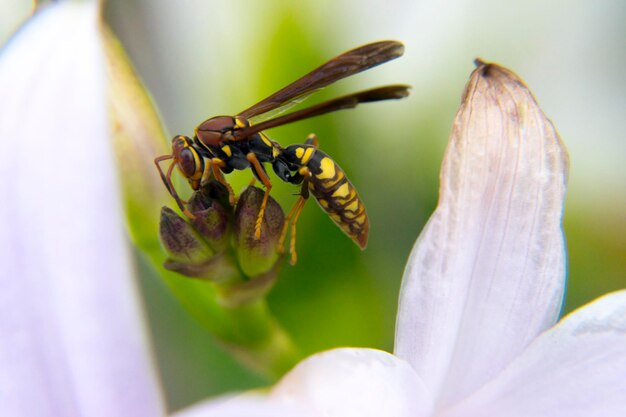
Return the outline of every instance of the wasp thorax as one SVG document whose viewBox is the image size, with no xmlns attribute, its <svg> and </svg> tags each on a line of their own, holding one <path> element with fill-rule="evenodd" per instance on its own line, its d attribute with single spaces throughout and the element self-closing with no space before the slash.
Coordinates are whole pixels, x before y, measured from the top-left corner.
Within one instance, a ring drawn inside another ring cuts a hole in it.
<svg viewBox="0 0 626 417">
<path fill-rule="evenodd" d="M 216 116 L 205 121 L 198 126 L 195 130 L 196 136 L 201 143 L 207 146 L 219 146 L 223 140 L 227 140 L 232 134 L 233 129 L 239 128 L 237 118 L 230 116 Z"/>
</svg>

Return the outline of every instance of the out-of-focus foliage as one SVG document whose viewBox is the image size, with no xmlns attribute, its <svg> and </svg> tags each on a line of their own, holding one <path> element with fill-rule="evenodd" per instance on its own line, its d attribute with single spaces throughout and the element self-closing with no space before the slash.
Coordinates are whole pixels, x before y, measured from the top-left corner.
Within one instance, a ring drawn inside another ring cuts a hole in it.
<svg viewBox="0 0 626 417">
<path fill-rule="evenodd" d="M 22 0 L 7 0 L 2 3 L 2 13 L 0 13 L 0 45 L 4 44 L 5 40 L 9 38 L 12 33 L 18 28 L 21 23 L 23 23 L 30 14 L 33 8 L 33 4 Z"/>
<path fill-rule="evenodd" d="M 407 45 L 405 57 L 329 87 L 309 99 L 306 103 L 392 82 L 413 84 L 412 96 L 405 100 L 371 104 L 272 130 L 269 136 L 283 144 L 302 142 L 310 131 L 318 134 L 321 147 L 345 169 L 366 204 L 372 225 L 368 249 L 362 253 L 311 200 L 307 204 L 298 223 L 298 265 L 285 266 L 269 300 L 272 311 L 306 354 L 339 345 L 375 347 L 388 350 L 392 348 L 397 296 L 404 262 L 418 234 L 436 204 L 440 163 L 460 97 L 476 56 L 505 65 L 525 79 L 547 115 L 552 119 L 570 151 L 570 182 L 564 222 L 569 254 L 569 286 L 565 308 L 567 312 L 606 292 L 626 285 L 626 163 L 626 118 L 625 37 L 626 3 L 615 0 L 600 3 L 589 0 L 505 3 L 489 0 L 448 2 L 395 0 L 374 4 L 353 0 L 338 2 L 326 0 L 248 2 L 136 0 L 108 0 L 105 18 L 121 39 L 154 98 L 170 134 L 191 134 L 194 127 L 206 118 L 220 114 L 234 114 L 261 99 L 340 52 L 377 39 L 399 39 Z M 211 394 L 263 385 L 264 381 L 239 366 L 187 315 L 148 268 L 142 268 L 142 282 L 159 364 L 170 406 L 173 410 Z M 272 195 L 288 210 L 298 189 L 273 177 Z M 2 41 L 23 17 L 23 10 L 10 13 L 3 9 Z M 241 190 L 252 177 L 248 171 L 227 176 L 236 190 Z"/>
</svg>

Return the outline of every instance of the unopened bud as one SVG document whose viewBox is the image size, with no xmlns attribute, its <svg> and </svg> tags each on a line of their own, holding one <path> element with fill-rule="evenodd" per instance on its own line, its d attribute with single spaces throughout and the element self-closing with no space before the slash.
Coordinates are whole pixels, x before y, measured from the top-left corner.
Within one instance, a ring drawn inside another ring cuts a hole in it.
<svg viewBox="0 0 626 417">
<path fill-rule="evenodd" d="M 255 237 L 255 229 L 264 197 L 265 192 L 259 188 L 250 186 L 241 193 L 236 209 L 234 223 L 235 245 L 237 255 L 241 269 L 247 276 L 254 277 L 265 273 L 273 268 L 279 258 L 278 243 L 284 222 L 284 213 L 281 207 L 273 198 L 269 197 L 262 218 L 260 237 Z"/>
<path fill-rule="evenodd" d="M 166 250 L 170 256 L 164 264 L 165 268 L 189 277 L 209 280 L 220 285 L 217 288 L 222 303 L 233 306 L 247 303 L 264 296 L 274 284 L 280 264 L 280 257 L 277 248 L 284 221 L 284 213 L 276 201 L 269 196 L 262 218 L 259 239 L 254 235 L 265 192 L 257 187 L 248 187 L 239 197 L 236 209 L 231 206 L 228 188 L 215 180 L 209 181 L 194 193 L 187 204 L 187 208 L 194 216 L 193 220 L 185 219 L 168 208 L 163 208 L 161 218 L 161 239 Z"/>
<path fill-rule="evenodd" d="M 195 263 L 202 262 L 212 257 L 214 253 L 213 251 L 199 234 L 191 225 L 171 209 L 164 206 L 161 210 L 160 231 L 161 241 L 166 251 L 172 260 L 180 262 Z"/>
<path fill-rule="evenodd" d="M 164 264 L 165 268 L 179 273 L 188 277 L 204 279 L 216 282 L 231 282 L 239 280 L 240 275 L 233 258 L 227 251 L 216 252 L 198 230 L 172 210 L 164 206 L 161 211 L 160 234 L 163 245 L 169 257 Z M 216 212 L 211 209 L 204 211 L 211 217 L 216 217 L 209 214 Z M 203 220 L 199 215 L 196 221 Z"/>
<path fill-rule="evenodd" d="M 207 241 L 212 248 L 216 251 L 222 250 L 227 246 L 231 228 L 231 221 L 233 214 L 233 208 L 229 202 L 229 193 L 225 186 L 216 181 L 210 181 L 203 185 L 201 189 L 193 194 L 188 204 L 189 210 L 193 213 L 195 217 L 192 221 L 193 226 Z"/>
</svg>

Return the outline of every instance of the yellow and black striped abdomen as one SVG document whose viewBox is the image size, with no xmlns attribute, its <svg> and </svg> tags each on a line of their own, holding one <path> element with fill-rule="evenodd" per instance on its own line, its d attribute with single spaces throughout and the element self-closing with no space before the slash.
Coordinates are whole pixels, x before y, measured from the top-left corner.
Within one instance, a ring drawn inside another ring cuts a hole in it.
<svg viewBox="0 0 626 417">
<path fill-rule="evenodd" d="M 318 202 L 321 208 L 325 210 L 334 222 L 363 249 L 367 246 L 369 223 L 365 207 L 355 188 L 350 182 L 341 167 L 325 153 L 316 149 L 306 163 L 311 175 L 308 179 L 309 189 Z"/>
</svg>

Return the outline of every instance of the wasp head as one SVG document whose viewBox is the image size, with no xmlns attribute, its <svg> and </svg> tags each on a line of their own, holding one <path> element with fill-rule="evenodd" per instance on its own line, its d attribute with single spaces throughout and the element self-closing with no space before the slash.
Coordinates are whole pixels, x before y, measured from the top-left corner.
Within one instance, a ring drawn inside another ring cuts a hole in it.
<svg viewBox="0 0 626 417">
<path fill-rule="evenodd" d="M 192 139 L 186 136 L 179 135 L 172 138 L 172 155 L 176 165 L 183 176 L 187 178 L 194 191 L 199 188 L 204 168 L 204 160 L 195 148 L 194 148 Z"/>
</svg>

